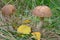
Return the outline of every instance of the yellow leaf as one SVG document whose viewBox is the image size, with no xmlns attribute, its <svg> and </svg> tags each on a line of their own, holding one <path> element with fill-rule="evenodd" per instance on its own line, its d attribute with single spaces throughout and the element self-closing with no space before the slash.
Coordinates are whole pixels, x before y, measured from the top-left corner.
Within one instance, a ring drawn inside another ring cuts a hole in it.
<svg viewBox="0 0 60 40">
<path fill-rule="evenodd" d="M 32 34 L 34 38 L 36 38 L 38 40 L 42 39 L 41 38 L 41 33 L 39 32 L 33 32 Z"/>
<path fill-rule="evenodd" d="M 23 23 L 30 23 L 32 21 L 30 20 L 24 20 Z"/>
<path fill-rule="evenodd" d="M 22 25 L 18 27 L 17 30 L 18 33 L 26 34 L 30 34 L 31 32 L 31 27 L 30 27 L 26 25 Z"/>
</svg>

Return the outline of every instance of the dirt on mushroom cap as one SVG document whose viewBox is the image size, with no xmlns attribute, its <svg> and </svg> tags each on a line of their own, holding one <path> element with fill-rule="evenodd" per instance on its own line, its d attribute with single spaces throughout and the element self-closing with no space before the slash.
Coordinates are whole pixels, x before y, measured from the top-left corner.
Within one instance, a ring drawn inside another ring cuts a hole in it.
<svg viewBox="0 0 60 40">
<path fill-rule="evenodd" d="M 50 17 L 52 14 L 50 8 L 47 6 L 37 6 L 37 7 L 33 9 L 32 13 L 37 16 L 40 17 Z"/>
</svg>

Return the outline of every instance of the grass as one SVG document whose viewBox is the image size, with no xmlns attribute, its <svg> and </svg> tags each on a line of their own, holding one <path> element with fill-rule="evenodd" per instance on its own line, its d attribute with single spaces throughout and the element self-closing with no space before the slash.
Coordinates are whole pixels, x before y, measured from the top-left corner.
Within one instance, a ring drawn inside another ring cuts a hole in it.
<svg viewBox="0 0 60 40">
<path fill-rule="evenodd" d="M 9 38 L 10 40 L 19 40 L 20 38 L 17 36 L 17 37 L 15 37 L 16 35 L 15 31 L 14 33 L 11 33 L 11 32 L 7 31 L 7 29 L 4 29 L 5 27 L 8 27 L 8 26 L 14 26 L 15 27 L 17 26 L 17 27 L 22 24 L 22 23 L 26 19 L 32 20 L 32 22 L 29 24 L 30 26 L 36 26 L 40 19 L 39 19 L 39 17 L 36 17 L 36 16 L 32 15 L 31 11 L 33 10 L 36 6 L 39 6 L 39 5 L 46 5 L 50 7 L 52 12 L 52 17 L 51 17 L 48 19 L 48 18 L 45 18 L 45 20 L 44 20 L 46 23 L 45 23 L 45 26 L 42 28 L 43 33 L 42 34 L 41 40 L 45 40 L 46 39 L 46 40 L 60 40 L 59 37 L 60 37 L 60 0 L 2 0 L 0 1 L 0 10 L 4 5 L 6 5 L 6 4 L 12 4 L 15 5 L 16 9 L 15 17 L 14 17 L 15 19 L 11 18 L 11 20 L 13 20 L 14 22 L 12 22 L 12 23 L 11 22 L 8 22 L 8 23 L 11 23 L 10 25 L 4 23 L 2 23 L 2 19 L 0 18 L 0 23 L 1 25 L 0 25 L 0 33 L 3 33 L 4 35 L 6 35 L 6 38 L 3 37 L 1 37 L 1 40 L 3 40 L 5 39 L 8 40 Z M 49 26 L 47 22 L 49 22 Z M 8 35 L 12 35 L 10 37 Z M 2 31 L 5 30 L 5 32 Z M 12 39 L 10 39 L 11 37 Z M 23 39 L 21 38 L 21 40 Z M 7 34 L 9 34 L 7 35 Z M 36 25 L 35 25 L 36 24 Z M 16 29 L 16 28 L 15 28 Z M 15 30 L 16 31 L 16 30 Z M 8 38 L 7 38 L 8 37 Z M 3 38 L 3 39 L 2 39 Z M 27 40 L 28 40 L 28 39 Z"/>
</svg>

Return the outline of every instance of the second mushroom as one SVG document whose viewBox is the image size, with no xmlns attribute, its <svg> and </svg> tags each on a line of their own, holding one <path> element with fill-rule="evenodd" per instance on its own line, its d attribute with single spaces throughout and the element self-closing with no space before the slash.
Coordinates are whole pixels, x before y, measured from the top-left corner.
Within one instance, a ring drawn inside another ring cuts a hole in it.
<svg viewBox="0 0 60 40">
<path fill-rule="evenodd" d="M 46 17 L 50 17 L 52 15 L 51 12 L 50 8 L 47 6 L 37 6 L 37 7 L 33 9 L 32 14 L 36 16 L 40 17 L 40 21 L 36 28 L 38 29 L 35 31 L 40 31 L 40 30 L 44 23 L 44 18 Z M 38 25 L 39 25 L 39 26 L 38 27 Z"/>
</svg>

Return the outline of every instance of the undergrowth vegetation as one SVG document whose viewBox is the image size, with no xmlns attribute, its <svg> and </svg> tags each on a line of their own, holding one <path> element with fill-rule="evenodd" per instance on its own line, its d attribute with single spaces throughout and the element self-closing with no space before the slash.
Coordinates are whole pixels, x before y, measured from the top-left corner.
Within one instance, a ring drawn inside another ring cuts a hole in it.
<svg viewBox="0 0 60 40">
<path fill-rule="evenodd" d="M 17 33 L 17 28 L 22 25 L 27 25 L 31 27 L 36 27 L 36 26 L 39 23 L 40 20 L 39 17 L 35 16 L 32 14 L 32 11 L 36 6 L 40 6 L 40 5 L 46 5 L 46 6 L 50 7 L 51 10 L 52 11 L 52 16 L 50 18 L 46 18 L 44 19 L 45 23 L 44 23 L 44 26 L 42 27 L 42 32 L 41 32 L 41 40 L 60 40 L 60 0 L 0 0 L 0 40 L 36 40 L 35 38 L 31 38 L 32 37 L 32 34 L 31 33 L 26 35 L 26 34 Z M 1 15 L 1 8 L 5 5 L 7 4 L 11 4 L 14 5 L 16 7 L 16 11 L 15 14 L 11 16 L 11 18 L 9 19 L 9 21 L 6 22 L 2 21 L 4 18 L 2 17 L 2 15 Z M 8 29 L 8 25 L 9 27 L 12 27 L 11 29 Z M 23 28 L 22 30 L 24 30 Z M 12 28 L 14 28 L 12 29 Z M 9 31 L 10 30 L 10 31 Z"/>
</svg>

